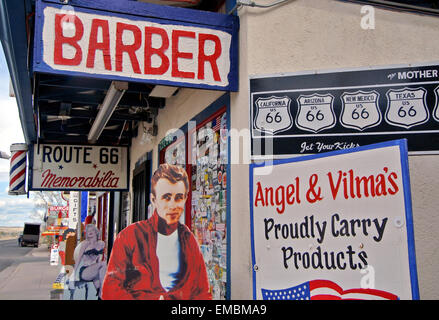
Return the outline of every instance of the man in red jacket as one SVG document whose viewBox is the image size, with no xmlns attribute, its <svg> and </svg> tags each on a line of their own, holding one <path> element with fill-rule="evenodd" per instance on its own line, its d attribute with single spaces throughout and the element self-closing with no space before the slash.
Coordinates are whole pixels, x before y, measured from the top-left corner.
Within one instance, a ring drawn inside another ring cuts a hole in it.
<svg viewBox="0 0 439 320">
<path fill-rule="evenodd" d="M 175 299 L 190 300 L 194 299 L 207 300 L 212 298 L 209 288 L 209 284 L 205 264 L 197 242 L 191 231 L 183 224 L 179 222 L 180 217 L 184 210 L 189 188 L 189 183 L 187 175 L 184 169 L 175 165 L 162 164 L 154 174 L 151 182 L 152 186 L 151 201 L 154 207 L 154 213 L 150 219 L 132 224 L 119 233 L 114 243 L 102 289 L 101 299 L 135 299 L 162 300 Z"/>
</svg>

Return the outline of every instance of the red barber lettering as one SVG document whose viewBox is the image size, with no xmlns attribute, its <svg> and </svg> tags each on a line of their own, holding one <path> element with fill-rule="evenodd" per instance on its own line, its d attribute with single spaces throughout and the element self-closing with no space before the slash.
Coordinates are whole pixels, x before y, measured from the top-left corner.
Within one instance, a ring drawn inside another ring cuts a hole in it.
<svg viewBox="0 0 439 320">
<path fill-rule="evenodd" d="M 192 32 L 180 30 L 173 30 L 172 35 L 172 77 L 188 78 L 192 78 L 191 79 L 195 78 L 194 72 L 187 72 L 179 70 L 178 59 L 182 58 L 183 59 L 193 59 L 193 54 L 190 52 L 179 52 L 179 45 L 180 37 L 195 38 L 195 32 Z"/>
<path fill-rule="evenodd" d="M 230 59 L 230 35 L 220 30 L 184 25 L 161 23 L 100 15 L 75 12 L 74 14 L 52 13 L 45 14 L 45 28 L 43 40 L 43 61 L 56 70 L 71 71 L 99 75 L 126 77 L 133 77 L 137 79 L 148 79 L 160 81 L 171 81 L 215 85 L 227 85 L 227 78 L 231 68 Z"/>
<path fill-rule="evenodd" d="M 145 74 L 160 75 L 164 74 L 169 68 L 169 59 L 164 52 L 169 48 L 169 40 L 166 32 L 164 29 L 152 27 L 145 27 L 145 71 L 144 69 Z M 152 48 L 152 38 L 153 34 L 159 35 L 162 42 L 160 48 Z M 152 55 L 157 55 L 161 60 L 161 65 L 158 67 L 152 67 Z"/>
<path fill-rule="evenodd" d="M 220 39 L 216 36 L 211 34 L 199 34 L 199 44 L 198 67 L 198 79 L 204 80 L 205 76 L 205 63 L 208 62 L 211 66 L 213 77 L 215 81 L 221 81 L 217 64 L 217 61 L 221 54 L 222 50 L 221 43 Z M 210 55 L 206 55 L 205 50 L 205 45 L 206 41 L 212 41 L 214 44 L 214 52 Z"/>
<path fill-rule="evenodd" d="M 80 64 L 82 59 L 82 50 L 78 42 L 83 37 L 84 29 L 83 25 L 81 21 L 78 17 L 74 15 L 60 14 L 55 14 L 55 29 L 54 52 L 54 63 L 58 65 L 67 65 L 76 66 Z M 73 37 L 68 37 L 64 36 L 63 31 L 63 23 L 67 22 L 73 23 L 75 27 L 75 33 Z M 73 58 L 65 58 L 63 55 L 63 44 L 71 45 L 70 46 L 76 49 L 75 54 Z"/>
<path fill-rule="evenodd" d="M 107 71 L 112 69 L 111 63 L 110 48 L 109 38 L 110 40 L 108 21 L 101 19 L 93 19 L 91 29 L 89 43 L 87 59 L 87 68 L 93 68 L 95 63 L 95 58 L 96 50 L 100 50 L 102 52 L 105 68 Z M 98 42 L 97 37 L 98 33 L 98 29 L 102 29 L 102 42 Z"/>
<path fill-rule="evenodd" d="M 116 71 L 122 72 L 123 60 L 123 52 L 127 53 L 130 59 L 132 67 L 134 72 L 139 74 L 141 73 L 139 63 L 135 52 L 140 48 L 142 36 L 141 35 L 141 30 L 137 26 L 130 24 L 121 23 L 117 23 L 116 36 Z M 134 42 L 131 44 L 125 44 L 123 41 L 123 34 L 125 31 L 129 31 L 133 33 L 134 38 Z"/>
</svg>

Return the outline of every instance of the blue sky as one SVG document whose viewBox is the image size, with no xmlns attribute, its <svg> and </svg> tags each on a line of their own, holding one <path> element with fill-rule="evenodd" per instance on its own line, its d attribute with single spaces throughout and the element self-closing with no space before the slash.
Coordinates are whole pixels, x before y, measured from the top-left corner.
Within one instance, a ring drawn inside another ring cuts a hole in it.
<svg viewBox="0 0 439 320">
<path fill-rule="evenodd" d="M 9 74 L 2 47 L 0 43 L 0 134 L 0 150 L 10 154 L 10 145 L 13 143 L 23 143 L 24 139 L 19 118 L 17 105 L 15 98 L 9 96 Z M 14 196 L 10 196 L 7 191 L 9 180 L 9 160 L 4 159 L 0 159 L 0 226 L 13 226 L 22 227 L 24 222 L 29 222 L 36 221 L 31 217 L 34 207 L 34 203 L 32 194 L 29 200 L 26 195 Z"/>
</svg>

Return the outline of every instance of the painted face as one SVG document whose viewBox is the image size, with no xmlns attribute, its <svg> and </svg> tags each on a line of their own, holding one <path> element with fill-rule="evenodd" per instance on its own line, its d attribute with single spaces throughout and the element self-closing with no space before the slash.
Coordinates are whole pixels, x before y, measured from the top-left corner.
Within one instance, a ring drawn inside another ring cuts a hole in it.
<svg viewBox="0 0 439 320">
<path fill-rule="evenodd" d="M 97 234 L 95 230 L 96 229 L 90 228 L 91 229 L 87 230 L 86 235 L 86 239 L 88 240 L 97 239 Z"/>
<path fill-rule="evenodd" d="M 166 179 L 159 179 L 155 186 L 155 192 L 156 196 L 151 195 L 151 200 L 159 216 L 164 219 L 167 223 L 169 225 L 179 222 L 180 217 L 184 210 L 186 199 L 186 189 L 183 181 L 179 181 L 174 184 Z"/>
</svg>

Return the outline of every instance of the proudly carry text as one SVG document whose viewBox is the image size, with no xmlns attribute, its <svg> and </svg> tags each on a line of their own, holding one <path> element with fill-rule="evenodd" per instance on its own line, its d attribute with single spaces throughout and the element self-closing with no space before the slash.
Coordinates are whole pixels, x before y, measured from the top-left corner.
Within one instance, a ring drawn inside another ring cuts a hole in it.
<svg viewBox="0 0 439 320">
<path fill-rule="evenodd" d="M 375 169 L 373 174 L 365 175 L 358 173 L 358 169 L 335 170 L 330 171 L 292 177 L 289 184 L 284 183 L 279 185 L 263 185 L 262 180 L 255 180 L 254 199 L 254 208 L 264 209 L 267 214 L 265 218 L 260 220 L 263 224 L 263 232 L 267 242 L 289 243 L 280 247 L 283 268 L 287 269 L 291 267 L 298 269 L 354 270 L 365 268 L 368 264 L 368 253 L 362 247 L 358 249 L 355 245 L 347 244 L 343 239 L 361 239 L 365 241 L 373 240 L 374 243 L 380 243 L 384 240 L 387 223 L 389 219 L 387 212 L 381 213 L 373 211 L 363 217 L 357 213 L 366 211 L 356 210 L 353 202 L 366 200 L 373 201 L 398 195 L 402 188 L 401 175 L 387 166 L 383 166 L 381 170 Z M 297 240 L 309 241 L 314 239 L 318 242 L 305 250 L 298 244 Z M 333 202 L 339 203 L 337 211 L 328 214 L 326 204 Z M 341 240 L 340 245 L 334 246 L 328 246 L 326 242 L 328 238 L 331 243 Z M 350 205 L 344 205 L 348 200 Z M 301 208 L 306 205 L 306 209 Z"/>
</svg>

